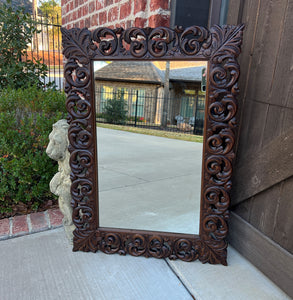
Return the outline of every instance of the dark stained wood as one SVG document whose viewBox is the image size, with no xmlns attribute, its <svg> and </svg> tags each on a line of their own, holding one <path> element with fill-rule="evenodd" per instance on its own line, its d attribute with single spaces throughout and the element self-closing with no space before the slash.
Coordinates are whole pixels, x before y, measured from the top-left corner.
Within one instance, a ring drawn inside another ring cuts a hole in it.
<svg viewBox="0 0 293 300">
<path fill-rule="evenodd" d="M 250 101 L 246 101 L 245 103 L 240 102 L 239 105 L 239 116 L 240 120 L 241 124 L 240 129 L 238 126 L 238 132 L 236 144 L 237 150 L 238 155 L 236 155 L 236 161 L 235 165 L 237 166 L 237 163 L 240 158 L 241 160 L 242 154 L 245 155 L 247 154 L 246 148 L 239 145 L 239 144 L 246 141 L 247 137 L 251 133 L 249 132 L 250 126 L 250 122 L 249 122 L 251 115 L 254 110 L 254 102 Z M 242 119 L 246 120 L 246 122 L 241 121 Z M 237 168 L 234 169 L 237 171 Z"/>
<path fill-rule="evenodd" d="M 233 247 L 234 247 L 251 262 L 290 296 L 293 297 L 293 255 L 283 249 L 276 243 L 275 243 L 260 232 L 247 222 L 231 211 L 230 224 L 229 241 Z"/>
<path fill-rule="evenodd" d="M 240 0 L 235 0 L 230 3 L 227 14 L 227 23 L 230 24 L 238 24 L 238 17 L 240 13 L 241 6 L 241 2 L 244 2 Z"/>
<path fill-rule="evenodd" d="M 241 92 L 239 96 L 239 116 L 241 127 L 241 135 L 246 135 L 249 131 L 249 122 L 244 122 L 240 121 L 247 118 L 242 115 L 245 114 L 250 116 L 251 111 L 252 107 L 250 102 L 245 101 L 248 87 L 247 82 L 250 75 L 254 66 L 252 63 L 252 56 L 251 54 L 253 50 L 255 42 L 255 33 L 259 11 L 259 5 L 260 0 L 251 0 L 243 1 L 235 0 L 229 2 L 229 7 L 227 19 L 227 24 L 237 24 L 240 22 L 246 23 L 246 27 L 244 32 L 243 39 L 242 53 L 244 54 L 239 57 L 239 61 L 241 66 L 241 75 L 239 81 L 239 85 Z M 238 139 L 236 142 L 236 149 L 242 149 L 242 147 L 238 147 Z M 240 135 L 236 136 L 239 140 Z M 238 22 L 238 18 L 240 21 Z"/>
<path fill-rule="evenodd" d="M 231 200 L 235 217 L 240 216 L 249 223 L 238 222 L 232 217 L 230 231 L 235 241 L 233 245 L 247 258 L 251 260 L 260 270 L 264 272 L 292 296 L 292 276 L 290 285 L 288 279 L 288 266 L 284 266 L 284 271 L 277 265 L 282 259 L 285 248 L 293 254 L 292 236 L 293 220 L 292 203 L 293 195 L 292 190 L 293 158 L 292 153 L 293 133 L 293 70 L 292 66 L 293 58 L 293 0 L 278 1 L 254 0 L 242 0 L 243 10 L 233 9 L 239 6 L 239 0 L 230 0 L 229 4 L 231 12 L 228 16 L 228 22 L 233 24 L 233 20 L 238 19 L 246 25 L 240 62 L 241 68 L 239 104 L 240 112 L 240 123 L 238 147 L 234 172 Z M 268 238 L 277 243 L 282 247 L 275 247 L 275 252 L 261 254 L 267 247 Z M 263 239 L 251 239 L 255 236 L 256 228 L 265 235 Z M 273 263 L 266 263 L 266 254 Z M 293 272 L 292 263 L 291 268 L 291 275 Z"/>
<path fill-rule="evenodd" d="M 250 200 L 251 202 L 249 206 L 250 208 L 249 220 L 248 221 L 249 223 L 268 237 L 272 239 L 275 226 L 276 226 L 276 219 L 278 212 L 279 205 L 280 199 L 280 192 L 283 184 L 277 184 L 271 188 L 262 192 Z M 238 207 L 242 207 L 241 203 Z M 244 204 L 249 201 L 245 201 Z"/>
<path fill-rule="evenodd" d="M 282 187 L 281 193 L 279 198 L 278 205 L 277 214 L 275 220 L 275 224 L 273 234 L 273 240 L 275 241 L 293 254 L 293 228 L 292 224 L 293 214 L 293 177 L 291 177 L 284 181 Z M 292 271 L 293 274 L 293 268 Z"/>
<path fill-rule="evenodd" d="M 289 129 L 287 128 L 293 127 L 293 108 L 291 109 L 286 109 L 284 113 L 284 118 L 282 123 L 283 123 L 282 129 L 282 133 L 287 132 L 285 131 Z M 293 95 L 293 84 L 292 86 L 292 90 L 291 95 Z M 293 102 L 292 100 L 291 102 Z"/>
<path fill-rule="evenodd" d="M 281 25 L 280 34 L 280 42 L 278 46 L 279 47 L 275 65 L 274 75 L 272 80 L 271 85 L 270 93 L 268 99 L 270 103 L 276 104 L 285 107 L 293 107 L 292 95 L 293 95 L 292 89 L 293 87 L 293 70 L 292 66 L 293 58 L 293 29 L 293 17 L 292 19 L 293 11 L 293 0 L 283 1 L 283 2 L 287 3 L 285 10 L 285 15 L 282 19 L 278 20 Z"/>
<path fill-rule="evenodd" d="M 231 209 L 234 213 L 238 215 L 246 221 L 249 222 L 250 220 L 252 205 L 254 199 L 253 197 L 249 199 L 240 203 L 240 204 L 233 207 Z"/>
<path fill-rule="evenodd" d="M 269 144 L 260 151 L 253 155 L 247 156 L 238 163 L 233 180 L 232 201 L 232 205 L 234 206 L 245 200 L 282 181 L 293 175 L 293 129 L 289 128 L 286 133 L 277 137 Z"/>
<path fill-rule="evenodd" d="M 240 101 L 243 101 L 246 96 L 248 87 L 247 84 L 247 79 L 250 74 L 251 67 L 255 67 L 252 64 L 252 53 L 254 48 L 255 42 L 255 31 L 257 26 L 257 22 L 259 13 L 260 0 L 248 0 L 244 1 L 234 0 L 235 1 L 230 1 L 228 14 L 227 19 L 227 24 L 239 24 L 234 20 L 240 18 L 241 20 L 246 26 L 243 37 L 243 41 L 242 52 L 245 55 L 241 55 L 239 58 L 240 65 L 242 66 L 241 71 L 241 76 L 239 82 L 241 88 Z M 243 14 L 242 20 L 237 13 L 237 12 Z M 236 8 L 240 5 L 244 8 L 241 10 Z"/>
<path fill-rule="evenodd" d="M 210 4 L 209 21 L 209 25 L 212 26 L 216 24 L 219 24 L 220 16 L 221 4 L 221 0 L 210 0 Z M 181 3 L 180 4 L 181 6 Z"/>
<path fill-rule="evenodd" d="M 234 154 L 238 87 L 239 67 L 237 60 L 242 40 L 243 25 L 238 26 L 215 26 L 208 30 L 204 27 L 194 26 L 185 29 L 177 27 L 173 29 L 163 27 L 143 29 L 139 28 L 121 29 L 98 28 L 92 32 L 87 29 L 61 29 L 62 33 L 63 54 L 67 59 L 64 71 L 66 81 L 65 90 L 67 97 L 66 107 L 69 113 L 68 121 L 70 125 L 69 130 L 71 179 L 72 183 L 71 189 L 73 212 L 73 222 L 76 227 L 74 232 L 73 251 L 102 251 L 108 254 L 115 253 L 149 257 L 177 259 L 192 261 L 198 259 L 204 263 L 220 263 L 226 265 L 228 224 L 232 170 Z M 186 235 L 112 228 L 105 229 L 99 227 L 98 200 L 98 184 L 97 179 L 98 167 L 96 145 L 96 126 L 92 64 L 94 60 L 207 60 L 209 64 L 208 73 L 203 154 L 200 223 L 200 235 Z"/>
<path fill-rule="evenodd" d="M 283 21 L 285 16 L 287 5 L 287 1 L 261 1 L 260 4 L 259 14 L 255 36 L 255 43 L 252 55 L 252 64 L 254 67 L 248 79 L 248 85 L 247 98 L 253 100 L 261 100 L 266 103 L 272 87 L 272 82 L 274 78 L 275 66 L 278 58 L 281 35 L 283 28 Z"/>
<path fill-rule="evenodd" d="M 282 134 L 283 125 L 283 121 L 285 113 L 286 108 L 285 108 L 281 106 L 269 105 L 267 115 L 266 114 L 265 129 L 262 138 L 262 146 L 264 147 L 271 142 L 280 135 Z"/>
<path fill-rule="evenodd" d="M 249 109 L 247 112 L 243 112 L 243 116 L 240 131 L 240 137 L 238 147 L 238 151 L 239 159 L 243 159 L 245 157 L 250 153 L 254 155 L 257 152 L 261 150 L 262 144 L 262 137 L 265 131 L 266 119 L 269 106 L 268 104 L 246 100 L 246 104 L 241 109 L 246 110 L 247 105 Z M 241 129 L 243 125 L 243 130 Z M 237 166 L 238 171 L 239 166 Z"/>
<path fill-rule="evenodd" d="M 289 108 L 293 109 L 293 102 L 292 100 L 293 96 L 292 98 L 293 92 L 293 87 L 292 80 L 290 82 L 290 79 L 288 81 L 289 88 L 288 95 L 286 97 L 287 101 L 286 99 L 286 106 Z M 292 76 L 291 78 L 292 79 Z"/>
</svg>

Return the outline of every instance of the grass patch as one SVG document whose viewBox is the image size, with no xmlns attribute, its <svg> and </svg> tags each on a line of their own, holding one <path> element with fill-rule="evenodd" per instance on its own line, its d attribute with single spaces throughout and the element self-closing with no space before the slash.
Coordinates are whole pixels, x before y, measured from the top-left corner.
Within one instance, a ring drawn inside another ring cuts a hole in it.
<svg viewBox="0 0 293 300">
<path fill-rule="evenodd" d="M 102 123 L 97 123 L 97 127 L 106 128 L 116 130 L 126 131 L 134 133 L 150 135 L 155 136 L 168 138 L 181 140 L 193 142 L 197 142 L 201 143 L 203 142 L 203 138 L 204 137 L 191 134 L 187 134 L 174 132 L 170 132 L 161 130 L 157 130 L 141 128 L 129 126 L 119 125 L 108 124 Z"/>
</svg>

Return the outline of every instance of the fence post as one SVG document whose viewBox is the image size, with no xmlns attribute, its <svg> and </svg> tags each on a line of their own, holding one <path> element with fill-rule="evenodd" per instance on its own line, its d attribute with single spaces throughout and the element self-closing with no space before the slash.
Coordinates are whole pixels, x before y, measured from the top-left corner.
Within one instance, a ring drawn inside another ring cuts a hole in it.
<svg viewBox="0 0 293 300">
<path fill-rule="evenodd" d="M 53 25 L 50 27 L 52 27 L 53 44 L 52 46 L 53 50 L 53 64 L 54 76 L 54 80 L 56 79 L 55 64 L 55 48 L 54 50 L 55 46 L 55 35 L 54 37 L 55 33 L 54 27 Z M 54 23 L 54 19 L 52 16 L 52 24 L 55 24 Z M 49 72 L 51 71 L 50 69 Z"/>
<path fill-rule="evenodd" d="M 170 61 L 166 61 L 165 77 L 164 82 L 164 91 L 163 108 L 162 123 L 161 123 L 163 127 L 167 127 L 168 106 L 169 96 L 169 84 L 170 66 Z"/>
<path fill-rule="evenodd" d="M 51 83 L 50 71 L 51 67 L 50 58 L 50 46 L 49 31 L 49 24 L 48 22 L 49 18 L 47 14 L 45 18 L 46 22 L 46 28 L 47 38 L 47 42 L 48 58 L 48 63 L 49 75 L 48 80 L 49 78 L 49 83 Z"/>
<path fill-rule="evenodd" d="M 196 119 L 198 107 L 198 94 L 196 97 L 195 106 L 196 104 L 195 109 L 194 124 L 193 134 L 195 135 L 196 133 Z"/>
<path fill-rule="evenodd" d="M 61 89 L 61 75 L 60 77 L 61 71 L 61 62 L 60 58 L 61 60 L 60 49 L 61 49 L 60 44 L 60 27 L 57 26 L 58 30 L 58 35 L 57 33 L 58 41 L 57 47 L 58 49 L 58 53 L 59 61 L 58 59 L 59 71 L 59 86 Z M 59 26 L 59 16 L 57 13 L 57 23 Z"/>
<path fill-rule="evenodd" d="M 137 114 L 138 100 L 138 89 L 136 92 L 136 100 L 135 115 L 135 128 L 137 125 Z"/>
</svg>

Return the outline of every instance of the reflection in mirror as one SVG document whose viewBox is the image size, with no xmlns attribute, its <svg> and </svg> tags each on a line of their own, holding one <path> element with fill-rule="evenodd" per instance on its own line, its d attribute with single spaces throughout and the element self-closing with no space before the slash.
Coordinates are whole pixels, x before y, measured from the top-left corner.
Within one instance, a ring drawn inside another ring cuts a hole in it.
<svg viewBox="0 0 293 300">
<path fill-rule="evenodd" d="M 105 227 L 194 234 L 199 234 L 200 201 L 202 158 L 202 138 L 204 122 L 205 96 L 205 77 L 207 66 L 206 61 L 174 61 L 170 62 L 162 61 L 94 61 L 94 66 L 96 113 L 97 121 L 99 204 L 99 227 Z M 185 140 L 172 138 L 175 136 L 181 138 L 185 135 Z M 138 127 L 140 134 L 132 131 Z"/>
</svg>

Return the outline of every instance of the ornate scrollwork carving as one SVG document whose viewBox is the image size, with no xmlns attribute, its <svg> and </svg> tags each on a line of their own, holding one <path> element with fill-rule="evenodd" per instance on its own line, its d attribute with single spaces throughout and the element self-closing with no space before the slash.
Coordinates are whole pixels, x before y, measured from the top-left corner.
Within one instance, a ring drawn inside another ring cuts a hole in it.
<svg viewBox="0 0 293 300">
<path fill-rule="evenodd" d="M 86 150 L 82 150 L 78 151 L 76 150 L 71 153 L 70 162 L 71 168 L 75 175 L 76 176 L 80 178 L 81 177 L 85 177 L 90 178 L 92 174 L 90 174 L 91 167 L 94 162 L 93 156 L 91 152 Z"/>
<path fill-rule="evenodd" d="M 209 178 L 210 184 L 223 185 L 228 182 L 228 181 L 231 177 L 232 173 L 232 168 L 231 161 L 227 158 L 225 156 L 219 155 L 212 155 L 207 158 L 205 162 L 205 169 L 207 173 L 205 174 L 207 174 L 206 178 Z"/>
<path fill-rule="evenodd" d="M 200 51 L 202 47 L 204 42 L 207 42 L 209 36 L 209 32 L 206 28 L 197 26 L 193 26 L 188 28 L 182 32 L 180 39 L 180 46 L 183 52 L 187 55 L 195 55 Z"/>
<path fill-rule="evenodd" d="M 138 256 L 142 255 L 146 252 L 146 248 L 147 244 L 146 239 L 143 235 L 139 234 L 134 234 L 130 239 L 130 240 L 127 246 L 127 252 L 132 255 L 134 256 Z"/>
<path fill-rule="evenodd" d="M 171 250 L 171 248 L 168 243 L 164 242 L 164 240 L 162 237 L 158 236 L 154 236 L 150 238 L 148 245 L 148 250 L 150 254 L 152 257 L 161 258 L 170 256 Z"/>
<path fill-rule="evenodd" d="M 204 202 L 206 207 L 214 214 L 223 214 L 228 209 L 230 201 L 230 198 L 228 193 L 224 188 L 211 186 L 207 187 L 204 191 Z"/>
<path fill-rule="evenodd" d="M 110 254 L 116 253 L 119 251 L 121 243 L 121 240 L 118 234 L 110 233 L 104 235 L 100 242 L 99 249 L 105 253 Z"/>
<path fill-rule="evenodd" d="M 73 251 L 95 252 L 97 251 L 98 242 L 97 241 L 96 236 L 96 232 L 93 230 L 76 230 L 72 233 L 74 234 L 73 241 Z"/>
<path fill-rule="evenodd" d="M 175 37 L 175 35 L 174 31 L 167 28 L 161 27 L 152 30 L 148 38 L 148 49 L 151 55 L 157 58 L 161 57 L 167 53 L 168 49 L 168 47 Z"/>
<path fill-rule="evenodd" d="M 80 120 L 75 120 L 71 122 L 71 125 L 69 129 L 69 140 L 74 149 L 81 149 L 79 148 L 85 149 L 89 149 L 92 145 L 93 141 L 93 137 L 92 128 L 88 126 L 88 121 L 83 119 L 78 119 Z"/>
<path fill-rule="evenodd" d="M 89 100 L 90 96 L 85 90 L 81 89 L 74 89 L 69 92 L 67 96 L 67 109 L 72 117 L 77 118 L 86 118 L 90 115 L 91 111 L 91 106 Z"/>
<path fill-rule="evenodd" d="M 230 153 L 234 145 L 234 134 L 232 130 L 229 127 L 225 126 L 225 127 L 220 129 L 219 132 L 215 131 L 209 131 L 207 135 L 211 134 L 212 135 L 208 136 L 206 146 L 207 144 L 207 151 L 208 151 L 213 154 L 226 154 Z"/>
<path fill-rule="evenodd" d="M 225 219 L 218 215 L 207 215 L 203 220 L 203 230 L 204 230 L 206 234 L 211 235 L 213 239 L 217 240 L 218 239 L 223 239 L 225 238 L 227 233 L 228 227 L 227 223 Z"/>
<path fill-rule="evenodd" d="M 199 255 L 198 249 L 196 249 L 193 247 L 193 243 L 189 240 L 185 239 L 178 239 L 180 240 L 176 240 L 174 244 L 174 252 L 176 256 L 182 260 L 187 261 L 192 261 L 198 259 Z"/>
<path fill-rule="evenodd" d="M 222 89 L 230 88 L 235 84 L 238 78 L 239 74 L 239 65 L 235 62 L 231 62 L 227 61 L 224 65 L 215 65 L 210 72 L 209 82 L 211 86 L 217 87 L 217 89 L 219 89 L 224 88 Z"/>
<path fill-rule="evenodd" d="M 236 108 L 237 106 L 236 101 L 234 96 L 230 94 L 228 94 L 223 97 L 220 101 L 213 102 L 209 107 L 209 114 L 211 119 L 216 122 L 228 122 L 235 116 L 236 112 Z M 217 99 L 217 95 L 213 95 L 215 96 L 211 99 Z"/>
<path fill-rule="evenodd" d="M 232 162 L 234 155 L 235 135 L 237 104 L 239 69 L 237 58 L 240 52 L 243 26 L 214 26 L 210 30 L 197 26 L 192 26 L 185 29 L 177 27 L 173 30 L 165 27 L 118 29 L 98 28 L 91 33 L 88 29 L 62 29 L 64 54 L 67 60 L 64 70 L 66 84 L 68 119 L 70 124 L 69 137 L 71 157 L 70 162 L 71 167 L 73 219 L 76 229 L 74 233 L 74 250 L 90 251 L 94 252 L 100 250 L 106 253 L 116 253 L 159 258 L 166 257 L 188 261 L 198 259 L 203 262 L 226 264 L 226 252 L 227 244 L 225 240 L 228 230 L 227 221 L 230 198 L 229 193 L 231 188 Z M 93 108 L 93 92 L 91 88 L 91 73 L 90 62 L 94 59 L 115 60 L 166 59 L 203 59 L 209 61 L 207 106 L 204 163 L 202 181 L 202 200 L 200 232 L 199 236 L 161 233 L 116 229 L 100 229 L 97 218 L 97 185 L 95 149 L 95 124 Z"/>
<path fill-rule="evenodd" d="M 66 30 L 65 28 L 61 28 L 62 35 L 62 39 L 63 53 L 65 57 L 69 58 L 73 61 L 79 61 L 79 63 L 85 65 L 89 63 L 90 59 L 94 53 L 94 49 L 93 44 L 90 37 L 91 35 L 90 31 L 86 28 L 82 29 L 74 28 L 70 30 Z"/>
<path fill-rule="evenodd" d="M 107 56 L 112 55 L 116 50 L 118 46 L 118 39 L 115 31 L 109 28 L 99 28 L 95 30 L 94 30 L 91 36 L 92 39 L 96 45 L 98 50 L 102 55 Z"/>
<path fill-rule="evenodd" d="M 142 29 L 136 28 L 130 28 L 125 31 L 122 37 L 126 44 L 130 45 L 129 52 L 135 57 L 140 58 L 138 57 L 143 57 L 147 52 L 147 36 L 146 32 Z M 123 53 L 127 53 L 127 50 L 125 49 L 126 52 Z"/>
</svg>

